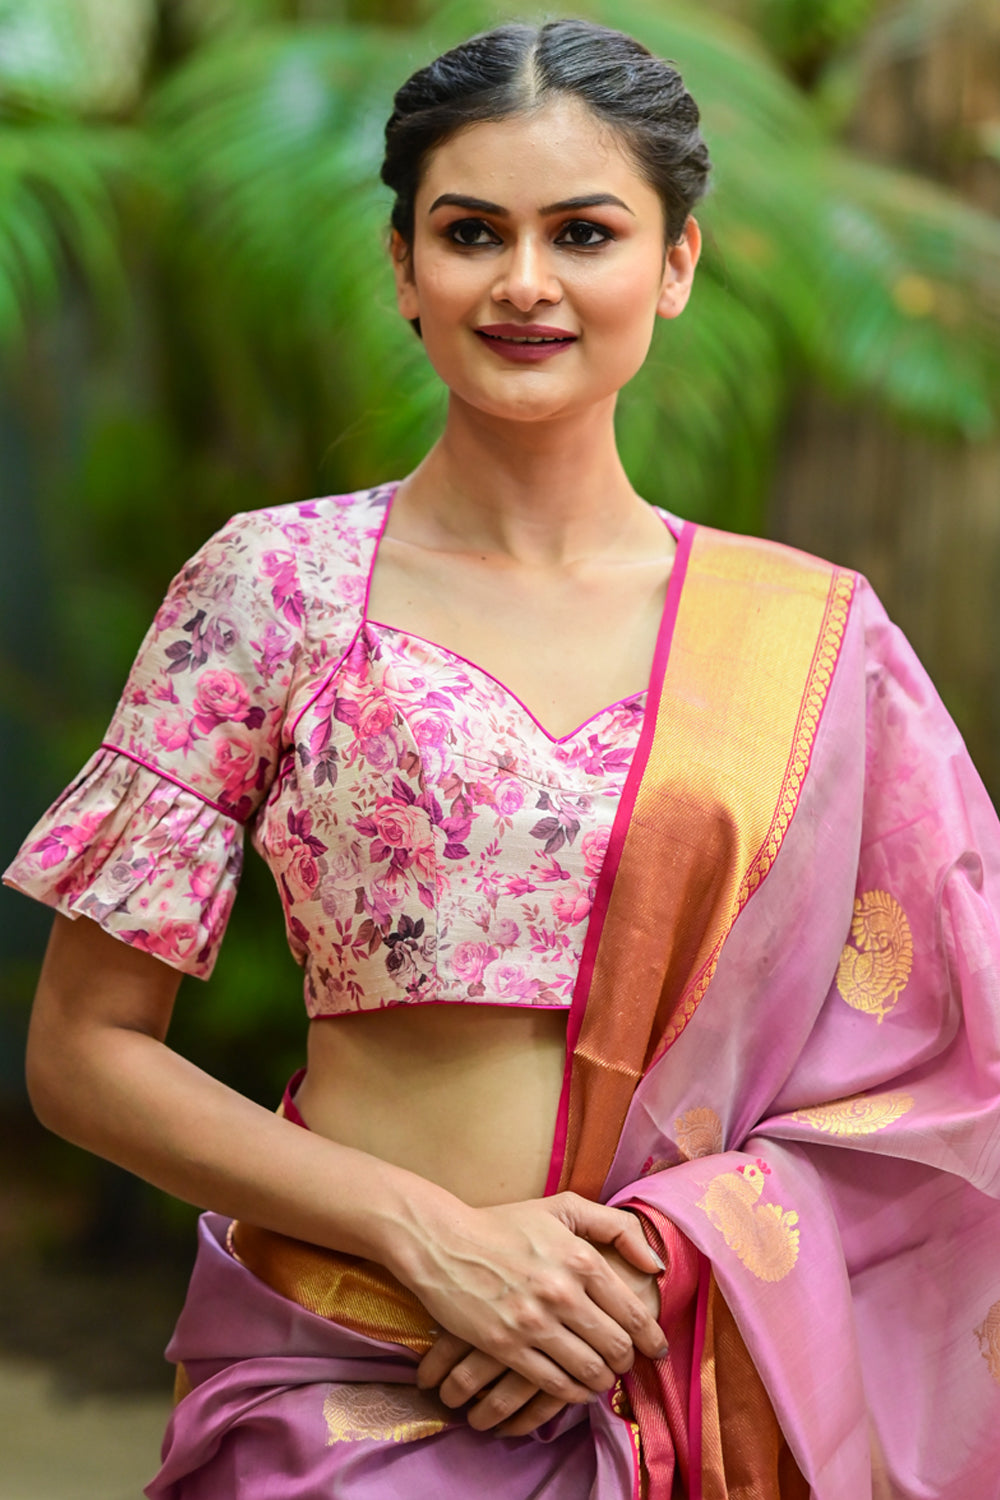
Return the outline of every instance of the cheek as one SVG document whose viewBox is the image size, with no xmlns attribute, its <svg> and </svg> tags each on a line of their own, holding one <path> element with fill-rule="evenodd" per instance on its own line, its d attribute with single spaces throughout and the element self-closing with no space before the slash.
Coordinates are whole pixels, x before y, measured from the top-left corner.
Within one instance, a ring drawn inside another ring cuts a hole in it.
<svg viewBox="0 0 1000 1500">
<path fill-rule="evenodd" d="M 444 316 L 456 314 L 464 310 L 469 301 L 482 293 L 482 277 L 475 274 L 475 269 L 470 263 L 457 260 L 441 261 L 430 255 L 421 263 L 417 283 L 420 300 L 430 316 L 439 311 Z"/>
<path fill-rule="evenodd" d="M 614 275 L 595 278 L 590 284 L 580 286 L 579 293 L 582 313 L 594 325 L 614 331 L 625 338 L 632 331 L 638 336 L 648 325 L 652 328 L 660 292 L 660 280 L 645 268 L 633 269 L 624 267 Z"/>
</svg>

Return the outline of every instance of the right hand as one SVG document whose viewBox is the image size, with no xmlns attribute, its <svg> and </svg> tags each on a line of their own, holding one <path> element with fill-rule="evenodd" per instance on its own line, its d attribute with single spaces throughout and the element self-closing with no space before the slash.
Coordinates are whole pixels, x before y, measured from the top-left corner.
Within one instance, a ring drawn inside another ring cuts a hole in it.
<svg viewBox="0 0 1000 1500">
<path fill-rule="evenodd" d="M 418 1366 L 417 1383 L 421 1389 L 439 1388 L 439 1396 L 446 1406 L 460 1406 L 474 1400 L 468 1412 L 468 1422 L 478 1430 L 497 1429 L 502 1436 L 525 1436 L 535 1431 L 563 1410 L 565 1403 L 531 1385 L 490 1357 L 447 1332 L 442 1332 Z M 661 1303 L 658 1277 L 639 1270 L 612 1246 L 599 1246 L 599 1252 L 618 1277 L 642 1300 L 654 1317 L 658 1317 Z"/>
<path fill-rule="evenodd" d="M 655 1318 L 606 1262 L 595 1245 L 610 1245 L 636 1269 L 651 1275 L 662 1269 L 646 1241 L 636 1216 L 565 1192 L 548 1198 L 486 1208 L 460 1206 L 420 1236 L 420 1246 L 401 1276 L 444 1329 L 524 1378 L 532 1386 L 565 1403 L 584 1401 L 612 1387 L 618 1375 L 632 1367 L 635 1347 L 653 1358 L 662 1355 L 665 1340 Z M 461 1404 L 461 1389 L 448 1391 L 455 1404 Z"/>
</svg>

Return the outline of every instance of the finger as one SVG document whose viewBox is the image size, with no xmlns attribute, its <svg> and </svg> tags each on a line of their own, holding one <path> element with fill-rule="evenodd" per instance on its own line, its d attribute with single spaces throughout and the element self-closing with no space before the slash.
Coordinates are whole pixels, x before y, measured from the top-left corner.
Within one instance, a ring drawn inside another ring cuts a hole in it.
<svg viewBox="0 0 1000 1500">
<path fill-rule="evenodd" d="M 439 1395 L 444 1404 L 451 1407 L 459 1407 L 476 1397 L 482 1389 L 506 1372 L 507 1366 L 481 1351 L 474 1349 L 452 1368 L 440 1385 Z"/>
<path fill-rule="evenodd" d="M 635 1345 L 631 1331 L 600 1305 L 599 1294 L 594 1296 L 589 1280 L 585 1285 L 587 1295 L 563 1314 L 563 1327 L 543 1346 L 548 1354 L 592 1390 L 607 1390 L 614 1383 L 614 1379 L 631 1369 L 635 1359 Z M 575 1342 L 567 1347 L 561 1336 L 567 1333 L 575 1335 Z M 609 1287 L 606 1294 L 610 1300 L 616 1295 L 616 1287 Z M 627 1288 L 619 1281 L 618 1285 L 628 1295 Z M 566 1359 L 577 1362 L 567 1365 Z"/>
<path fill-rule="evenodd" d="M 615 1249 L 637 1269 L 652 1274 L 662 1274 L 666 1269 L 665 1264 L 649 1244 L 646 1238 L 642 1221 L 638 1215 L 630 1211 L 624 1211 L 628 1223 L 622 1233 L 614 1242 Z"/>
<path fill-rule="evenodd" d="M 514 1414 L 515 1415 L 496 1428 L 496 1435 L 504 1437 L 519 1437 L 529 1435 L 564 1410 L 567 1404 L 544 1393 L 537 1393 Z"/>
<path fill-rule="evenodd" d="M 622 1255 L 639 1269 L 652 1273 L 659 1273 L 667 1268 L 647 1243 L 637 1216 L 629 1212 L 591 1201 L 573 1193 L 562 1193 L 552 1199 L 557 1215 L 575 1234 L 599 1244 L 613 1245 Z"/>
<path fill-rule="evenodd" d="M 531 1385 L 566 1404 L 587 1402 L 592 1399 L 594 1392 L 567 1373 L 566 1369 L 538 1349 L 520 1347 L 511 1349 L 504 1357 L 504 1367 L 521 1376 Z"/>
<path fill-rule="evenodd" d="M 580 1239 L 563 1265 L 577 1283 L 569 1295 L 554 1279 L 545 1299 L 556 1313 L 558 1326 L 548 1340 L 537 1337 L 532 1340 L 575 1377 L 596 1391 L 609 1389 L 615 1376 L 626 1372 L 633 1365 L 635 1346 L 654 1358 L 664 1353 L 664 1339 L 653 1312 L 608 1263 L 604 1254 L 617 1255 L 614 1251 L 603 1252 Z M 551 1339 L 570 1329 L 588 1347 L 586 1353 L 599 1356 L 597 1369 L 592 1358 L 580 1363 L 582 1352 L 578 1346 L 555 1345 Z M 628 1276 L 635 1276 L 635 1269 L 628 1265 Z M 598 1367 L 601 1361 L 607 1368 L 602 1373 Z"/>
<path fill-rule="evenodd" d="M 428 1353 L 424 1355 L 417 1369 L 417 1386 L 422 1389 L 431 1389 L 440 1385 L 454 1367 L 472 1350 L 473 1345 L 446 1331 L 438 1336 Z"/>
<path fill-rule="evenodd" d="M 602 1261 L 600 1274 L 595 1273 L 586 1283 L 587 1290 L 594 1303 L 630 1338 L 635 1347 L 652 1359 L 663 1357 L 667 1351 L 663 1332 L 656 1320 L 635 1294 Z"/>
<path fill-rule="evenodd" d="M 509 1371 L 485 1396 L 474 1405 L 468 1414 L 469 1423 L 475 1430 L 485 1431 L 497 1426 L 513 1416 L 534 1396 L 538 1395 L 538 1388 L 519 1375 Z M 547 1396 L 546 1400 L 556 1400 Z"/>
</svg>

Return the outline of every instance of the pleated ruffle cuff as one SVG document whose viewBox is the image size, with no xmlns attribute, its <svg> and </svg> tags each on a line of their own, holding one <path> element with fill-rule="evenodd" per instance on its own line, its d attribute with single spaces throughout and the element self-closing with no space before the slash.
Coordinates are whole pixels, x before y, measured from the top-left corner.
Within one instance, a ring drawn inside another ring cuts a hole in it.
<svg viewBox="0 0 1000 1500">
<path fill-rule="evenodd" d="M 115 937 L 162 960 L 182 972 L 206 979 L 211 973 L 233 901 L 242 863 L 242 825 L 186 788 L 121 753 L 102 747 L 33 829 L 3 877 L 5 883 L 73 918 L 86 915 Z"/>
</svg>

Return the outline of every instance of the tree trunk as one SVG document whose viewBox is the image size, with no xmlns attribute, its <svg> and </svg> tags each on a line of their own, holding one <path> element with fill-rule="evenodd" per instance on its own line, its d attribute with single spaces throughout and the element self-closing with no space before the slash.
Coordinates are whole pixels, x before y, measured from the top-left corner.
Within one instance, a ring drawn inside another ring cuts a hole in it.
<svg viewBox="0 0 1000 1500">
<path fill-rule="evenodd" d="M 864 406 L 842 406 L 815 389 L 804 393 L 792 412 L 774 491 L 770 532 L 780 539 L 859 568 L 870 577 L 892 615 L 909 635 L 959 724 L 995 801 L 1000 793 L 1000 440 L 974 444 L 937 442 L 903 430 Z M 1000 161 L 987 155 L 986 143 L 1000 125 L 1000 10 L 994 0 L 970 0 L 947 8 L 923 47 L 904 53 L 887 51 L 876 32 L 866 63 L 865 85 L 851 134 L 853 143 L 871 155 L 933 175 L 987 211 L 1000 212 Z"/>
</svg>

